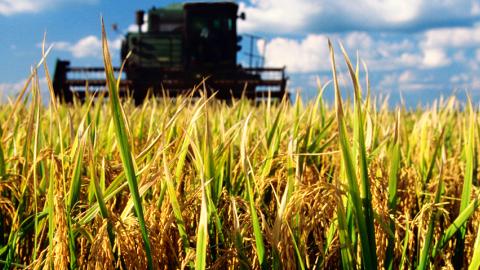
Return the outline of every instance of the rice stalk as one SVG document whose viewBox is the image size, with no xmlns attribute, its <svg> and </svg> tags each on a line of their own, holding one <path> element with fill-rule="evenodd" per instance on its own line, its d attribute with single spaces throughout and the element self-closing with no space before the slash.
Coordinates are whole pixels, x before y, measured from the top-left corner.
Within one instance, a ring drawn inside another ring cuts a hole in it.
<svg viewBox="0 0 480 270">
<path fill-rule="evenodd" d="M 476 126 L 475 113 L 474 113 L 470 98 L 468 98 L 467 106 L 469 114 L 468 121 L 468 128 L 465 146 L 464 150 L 466 158 L 466 164 L 465 173 L 461 196 L 459 212 L 463 212 L 470 202 L 473 184 L 476 180 L 477 171 L 476 170 L 477 163 L 476 156 L 476 141 L 475 134 Z M 466 227 L 464 224 L 458 231 L 456 236 L 457 242 L 456 240 L 455 254 L 453 258 L 453 263 L 456 268 L 459 269 L 463 267 L 465 238 L 466 232 Z"/>
<path fill-rule="evenodd" d="M 391 216 L 395 216 L 395 213 L 397 205 L 398 185 L 398 181 L 400 170 L 401 160 L 400 137 L 399 131 L 400 125 L 400 113 L 398 110 L 395 126 L 393 141 L 389 152 L 390 164 L 389 173 L 388 196 L 388 205 L 389 211 Z M 394 251 L 396 242 L 395 241 L 395 221 L 394 217 L 390 217 L 389 223 L 389 227 L 392 233 L 388 240 L 388 243 L 385 260 L 385 265 L 387 269 L 393 269 L 394 265 Z"/>
<path fill-rule="evenodd" d="M 419 263 L 417 269 L 427 269 L 430 262 L 430 254 L 431 256 L 430 250 L 433 244 L 433 240 L 435 224 L 439 217 L 439 213 L 436 207 L 440 202 L 444 188 L 443 185 L 443 179 L 441 174 L 438 184 L 437 189 L 432 206 L 434 207 L 431 212 L 429 221 L 425 238 L 421 252 Z"/>
<path fill-rule="evenodd" d="M 374 229 L 372 228 L 368 229 L 367 221 L 368 215 L 364 214 L 367 209 L 363 208 L 371 203 L 366 201 L 367 200 L 369 191 L 366 190 L 368 177 L 365 180 L 365 174 L 362 174 L 362 178 L 365 182 L 362 187 L 363 193 L 366 197 L 361 198 L 356 175 L 356 167 L 354 164 L 351 147 L 349 146 L 342 102 L 340 91 L 337 79 L 334 54 L 331 42 L 329 41 L 330 55 L 335 92 L 336 115 L 338 124 L 339 142 L 342 153 L 342 158 L 348 182 L 349 195 L 351 199 L 351 203 L 354 211 L 353 215 L 356 221 L 362 249 L 362 259 L 363 267 L 370 269 L 375 269 L 377 268 L 375 251 L 371 250 L 376 246 L 371 244 L 373 234 L 369 236 L 368 232 Z M 362 167 L 366 165 L 365 155 L 361 153 Z M 364 167 L 362 171 L 366 172 Z M 357 117 L 361 117 L 358 113 Z M 362 125 L 359 126 L 363 129 Z"/>
<path fill-rule="evenodd" d="M 432 253 L 432 259 L 439 255 L 441 251 L 445 246 L 450 239 L 452 239 L 470 218 L 475 212 L 479 205 L 478 198 L 477 198 L 471 202 L 457 217 L 447 228 L 442 234 L 434 249 Z"/>
<path fill-rule="evenodd" d="M 354 144 L 354 150 L 358 146 L 357 153 L 358 157 L 357 164 L 359 164 L 360 170 L 360 197 L 363 209 L 363 213 L 365 216 L 365 223 L 367 231 L 363 233 L 363 237 L 367 237 L 367 240 L 371 248 L 368 255 L 372 265 L 377 265 L 377 257 L 375 249 L 376 246 L 375 239 L 374 214 L 372 206 L 372 197 L 370 189 L 370 181 L 368 173 L 368 159 L 366 151 L 364 128 L 365 120 L 367 114 L 362 110 L 362 95 L 361 86 L 358 77 L 359 70 L 358 69 L 359 66 L 357 62 L 357 69 L 355 73 L 351 61 L 342 45 L 341 49 L 345 58 L 346 62 L 354 88 L 354 95 L 355 99 L 354 106 L 355 113 L 354 122 L 356 126 L 355 130 L 357 135 L 357 140 Z M 365 244 L 361 245 L 364 247 Z"/>
<path fill-rule="evenodd" d="M 102 40 L 103 56 L 105 68 L 105 72 L 109 94 L 110 103 L 110 107 L 113 117 L 113 121 L 115 128 L 115 132 L 121 156 L 122 162 L 130 192 L 133 199 L 136 214 L 140 227 L 144 244 L 145 252 L 147 257 L 148 269 L 153 269 L 153 263 L 150 245 L 150 243 L 143 213 L 142 201 L 138 189 L 134 165 L 132 159 L 132 154 L 127 135 L 127 129 L 125 123 L 125 115 L 119 100 L 117 81 L 115 79 L 111 62 L 103 19 L 102 20 Z"/>
<path fill-rule="evenodd" d="M 267 263 L 265 259 L 265 247 L 262 234 L 262 229 L 258 218 L 257 211 L 254 200 L 254 192 L 252 186 L 252 180 L 254 179 L 251 174 L 252 168 L 249 159 L 248 161 L 247 150 L 248 137 L 247 133 L 248 129 L 248 125 L 251 114 L 249 114 L 245 121 L 242 134 L 241 141 L 240 153 L 241 157 L 240 158 L 246 184 L 246 190 L 250 208 L 250 213 L 254 232 L 256 251 L 258 257 L 258 261 L 262 269 L 264 269 L 267 267 Z"/>
</svg>

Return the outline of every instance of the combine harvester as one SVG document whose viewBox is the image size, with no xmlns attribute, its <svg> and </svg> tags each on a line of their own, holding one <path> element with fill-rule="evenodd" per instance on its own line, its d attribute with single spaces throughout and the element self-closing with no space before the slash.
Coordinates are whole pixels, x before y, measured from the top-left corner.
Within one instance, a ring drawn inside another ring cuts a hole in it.
<svg viewBox="0 0 480 270">
<path fill-rule="evenodd" d="M 244 13 L 238 15 L 238 4 L 231 2 L 217 2 L 213 3 L 199 2 L 171 6 L 164 8 L 153 8 L 148 11 L 148 29 L 142 32 L 145 12 L 141 10 L 136 12 L 136 22 L 139 32 L 128 32 L 121 45 L 121 59 L 123 63 L 129 52 L 132 52 L 121 75 L 120 68 L 115 68 L 117 76 L 121 76 L 120 96 L 132 96 L 136 104 L 142 103 L 149 91 L 158 96 L 166 95 L 172 97 L 188 93 L 205 79 L 207 94 L 217 92 L 216 97 L 225 100 L 244 96 L 251 99 L 270 97 L 280 99 L 285 96 L 289 98 L 286 88 L 285 68 L 264 68 L 263 63 L 253 68 L 252 57 L 263 57 L 253 54 L 255 36 L 250 36 L 250 50 L 248 54 L 250 67 L 245 68 L 237 62 L 237 53 L 241 48 L 238 43 L 243 39 L 237 35 L 237 19 L 245 19 Z M 56 96 L 63 102 L 73 102 L 74 95 L 83 101 L 88 92 L 92 93 L 105 91 L 106 82 L 103 67 L 71 67 L 69 61 L 57 60 L 53 83 Z"/>
</svg>

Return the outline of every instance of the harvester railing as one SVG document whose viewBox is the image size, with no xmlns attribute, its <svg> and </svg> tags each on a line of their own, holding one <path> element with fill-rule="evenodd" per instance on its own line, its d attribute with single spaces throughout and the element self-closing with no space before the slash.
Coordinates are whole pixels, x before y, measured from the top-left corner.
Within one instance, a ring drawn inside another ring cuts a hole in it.
<svg viewBox="0 0 480 270">
<path fill-rule="evenodd" d="M 286 91 L 286 83 L 288 79 L 285 75 L 285 67 L 281 68 L 245 68 L 241 70 L 250 75 L 257 75 L 256 78 L 250 79 L 241 78 L 235 79 L 216 79 L 212 82 L 216 89 L 214 90 L 224 92 L 219 97 L 227 98 L 244 96 L 251 99 L 272 97 L 273 98 L 282 98 L 288 94 Z M 69 61 L 57 60 L 53 84 L 55 93 L 57 97 L 66 102 L 72 102 L 74 95 L 83 100 L 88 93 L 103 92 L 107 94 L 105 90 L 106 81 L 103 67 L 71 67 Z M 161 89 L 156 89 L 158 94 L 173 97 L 187 93 L 192 90 L 193 83 L 199 83 L 184 79 L 178 74 L 182 74 L 182 70 L 177 68 L 165 68 L 160 71 L 164 74 L 174 75 L 161 80 Z M 130 90 L 134 88 L 135 84 L 131 81 L 126 79 L 124 72 L 120 73 L 120 68 L 115 67 L 116 77 L 121 76 L 120 87 L 120 96 L 126 96 Z M 247 91 L 237 90 L 234 92 L 231 91 L 232 86 L 239 86 Z"/>
</svg>

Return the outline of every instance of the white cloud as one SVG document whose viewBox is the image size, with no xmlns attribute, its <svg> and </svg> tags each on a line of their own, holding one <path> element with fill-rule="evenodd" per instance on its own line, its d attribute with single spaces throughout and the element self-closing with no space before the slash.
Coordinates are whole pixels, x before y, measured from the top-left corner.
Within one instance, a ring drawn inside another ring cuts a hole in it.
<svg viewBox="0 0 480 270">
<path fill-rule="evenodd" d="M 40 1 L 30 0 L 21 1 L 9 0 L 1 0 L 0 3 L 0 14 L 7 15 L 11 15 L 17 13 L 30 13 L 37 12 L 40 8 L 41 6 Z"/>
<path fill-rule="evenodd" d="M 422 61 L 421 56 L 416 53 L 404 52 L 397 58 L 397 63 L 399 63 L 405 66 L 411 67 L 419 65 Z"/>
<path fill-rule="evenodd" d="M 61 0 L 63 1 L 57 0 L 0 0 L 0 15 L 4 15 L 6 16 L 23 13 L 35 13 L 58 6 L 59 5 L 75 2 L 85 4 L 90 4 L 98 2 L 98 0 Z"/>
<path fill-rule="evenodd" d="M 295 1 L 287 0 L 253 0 L 250 5 L 240 1 L 240 10 L 246 13 L 247 19 L 244 21 L 240 21 L 239 25 L 240 31 L 255 31 L 259 29 L 276 29 L 285 32 L 293 32 L 308 26 L 308 18 L 312 17 L 324 10 L 326 7 L 320 3 L 312 1 L 302 0 Z"/>
<path fill-rule="evenodd" d="M 359 30 L 418 30 L 441 26 L 448 22 L 458 25 L 470 25 L 479 18 L 480 6 L 477 0 L 360 0 L 353 2 L 349 0 L 326 0 L 322 1 L 300 0 L 293 1 L 289 0 L 251 0 L 247 3 L 245 0 L 240 3 L 240 10 L 245 11 L 248 20 L 239 24 L 241 31 L 284 33 L 311 33 Z"/>
<path fill-rule="evenodd" d="M 445 89 L 446 86 L 441 83 L 436 82 L 432 76 L 426 76 L 417 74 L 416 71 L 407 70 L 402 72 L 393 72 L 384 74 L 380 80 L 379 80 L 378 84 L 374 85 L 374 89 L 378 90 L 387 91 L 387 92 L 395 90 L 408 91 L 435 90 L 440 90 Z"/>
<path fill-rule="evenodd" d="M 417 0 L 405 0 L 401 1 L 395 0 L 385 0 L 381 1 L 377 0 L 359 0 L 353 5 L 351 1 L 345 0 L 329 2 L 336 2 L 332 6 L 337 9 L 330 11 L 336 13 L 340 12 L 341 16 L 345 15 L 350 17 L 354 21 L 363 21 L 372 27 L 383 25 L 393 27 L 408 23 L 417 19 L 422 12 L 423 1 Z"/>
<path fill-rule="evenodd" d="M 266 49 L 266 66 L 287 66 L 288 71 L 293 72 L 312 72 L 320 70 L 325 70 L 329 69 L 329 63 L 327 41 L 327 37 L 323 35 L 309 35 L 304 39 L 299 41 L 285 38 L 275 38 L 268 42 Z"/>
<path fill-rule="evenodd" d="M 461 73 L 459 74 L 455 74 L 450 77 L 449 81 L 454 84 L 464 83 L 469 81 L 470 80 L 470 76 L 466 73 Z"/>
<path fill-rule="evenodd" d="M 247 20 L 239 23 L 240 32 L 267 33 L 275 38 L 267 39 L 266 66 L 286 66 L 288 71 L 296 81 L 294 85 L 305 85 L 310 83 L 303 79 L 316 73 L 322 76 L 330 73 L 330 63 L 327 42 L 327 36 L 332 40 L 337 50 L 337 63 L 341 74 L 345 69 L 342 56 L 338 52 L 338 40 L 343 43 L 352 60 L 355 61 L 357 51 L 360 58 L 366 61 L 369 69 L 372 73 L 372 86 L 377 90 L 402 90 L 406 91 L 437 90 L 447 91 L 459 87 L 472 90 L 480 88 L 480 79 L 476 79 L 480 66 L 480 30 L 480 0 L 358 0 L 353 5 L 351 0 L 326 0 L 322 1 L 300 0 L 293 1 L 281 0 L 243 0 L 240 4 L 241 10 L 246 12 Z M 262 48 L 262 44 L 257 44 L 257 48 Z"/>
<path fill-rule="evenodd" d="M 423 51 L 423 56 L 422 63 L 424 67 L 429 68 L 435 68 L 442 67 L 448 65 L 451 61 L 445 52 L 445 51 L 439 48 L 428 48 Z"/>
<path fill-rule="evenodd" d="M 475 49 L 480 46 L 480 24 L 477 24 L 471 27 L 456 27 L 435 29 L 429 30 L 424 33 L 419 45 L 424 54 L 423 64 L 428 67 L 440 67 L 448 65 L 454 60 L 456 64 L 461 64 L 473 70 L 478 70 L 480 61 L 480 49 Z M 468 57 L 470 51 L 472 57 Z"/>
<path fill-rule="evenodd" d="M 472 6 L 471 13 L 473 15 L 480 15 L 480 3 L 476 1 L 475 0 Z"/>
<path fill-rule="evenodd" d="M 478 47 L 480 44 L 480 25 L 476 25 L 472 27 L 462 27 L 442 28 L 429 30 L 425 32 L 424 37 L 421 43 L 421 46 L 427 48 L 455 48 Z"/>
<path fill-rule="evenodd" d="M 355 59 L 357 51 L 360 58 L 366 61 L 371 71 L 389 71 L 405 69 L 436 69 L 446 67 L 455 64 L 461 64 L 473 68 L 480 65 L 480 48 L 472 52 L 473 46 L 480 47 L 480 25 L 467 28 L 444 28 L 413 34 L 409 36 L 395 33 L 385 33 L 379 34 L 363 32 L 352 32 L 331 34 L 329 38 L 333 41 L 335 48 L 339 47 L 337 41 L 342 41 L 351 59 Z M 323 34 L 309 34 L 301 38 L 278 37 L 267 41 L 266 52 L 266 66 L 286 66 L 289 72 L 296 73 L 303 73 L 325 71 L 330 70 L 329 56 L 327 42 L 328 37 Z M 259 51 L 263 48 L 262 44 L 257 44 Z M 473 57 L 468 56 L 473 53 Z"/>
<path fill-rule="evenodd" d="M 387 38 L 375 39 L 369 34 L 365 32 L 351 32 L 344 34 L 339 34 L 331 35 L 330 37 L 338 51 L 339 47 L 337 41 L 341 41 L 349 54 L 352 61 L 356 61 L 356 52 L 367 63 L 370 70 L 378 71 L 393 70 L 402 68 L 422 66 L 426 68 L 433 68 L 450 63 L 445 59 L 446 55 L 428 53 L 425 57 L 418 49 L 418 45 L 409 40 L 401 39 L 397 41 L 391 41 Z M 266 66 L 286 66 L 289 72 L 296 73 L 304 73 L 330 70 L 330 58 L 327 40 L 328 36 L 319 34 L 310 34 L 302 39 L 291 39 L 282 37 L 274 38 L 267 42 L 266 49 Z M 336 60 L 339 63 L 343 62 L 342 57 Z M 257 44 L 259 50 L 264 48 Z M 437 58 L 444 55 L 444 58 Z M 342 55 L 337 53 L 338 56 Z"/>
<path fill-rule="evenodd" d="M 480 24 L 477 24 L 471 27 L 454 27 L 433 29 L 420 33 L 420 38 L 416 45 L 417 49 L 422 54 L 421 65 L 425 68 L 435 68 L 447 66 L 452 63 L 452 61 L 472 67 L 477 66 L 480 61 L 480 51 L 478 50 L 474 51 L 474 56 L 471 60 L 467 55 L 468 51 L 480 47 Z"/>
<path fill-rule="evenodd" d="M 71 53 L 73 57 L 78 58 L 84 58 L 88 57 L 101 58 L 102 56 L 102 43 L 100 38 L 94 35 L 90 35 L 81 39 L 74 43 L 62 41 L 54 43 L 54 49 L 61 51 L 66 51 Z M 110 50 L 113 52 L 117 52 L 121 46 L 122 37 L 120 35 L 118 38 L 109 41 Z"/>
<path fill-rule="evenodd" d="M 403 83 L 411 82 L 416 80 L 417 78 L 416 74 L 412 71 L 411 70 L 407 70 L 407 71 L 402 72 L 398 78 L 398 82 Z"/>
</svg>

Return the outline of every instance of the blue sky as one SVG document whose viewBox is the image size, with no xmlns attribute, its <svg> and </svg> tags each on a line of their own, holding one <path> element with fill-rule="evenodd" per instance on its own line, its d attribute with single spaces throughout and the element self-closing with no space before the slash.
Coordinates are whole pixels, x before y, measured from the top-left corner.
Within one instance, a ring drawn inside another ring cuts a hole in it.
<svg viewBox="0 0 480 270">
<path fill-rule="evenodd" d="M 480 0 L 295 0 L 237 0 L 248 19 L 239 25 L 240 32 L 260 35 L 266 38 L 266 64 L 270 66 L 286 66 L 291 79 L 289 84 L 291 91 L 301 90 L 303 96 L 307 98 L 315 93 L 317 77 L 324 82 L 330 79 L 330 64 L 328 56 L 327 37 L 337 43 L 342 42 L 352 57 L 357 53 L 367 63 L 373 92 L 379 95 L 389 95 L 392 102 L 398 101 L 401 94 L 412 107 L 419 101 L 428 102 L 442 95 L 448 95 L 456 91 L 462 94 L 467 90 L 478 101 L 480 97 L 480 8 Z M 0 97 L 17 91 L 33 64 L 40 59 L 40 44 L 46 30 L 48 42 L 56 44 L 48 59 L 53 73 L 53 64 L 56 57 L 70 59 L 73 65 L 101 65 L 99 36 L 100 30 L 100 15 L 104 16 L 107 26 L 116 23 L 119 27 L 119 33 L 109 30 L 109 37 L 115 59 L 118 63 L 118 50 L 122 35 L 134 24 L 134 10 L 166 5 L 175 1 L 35 0 L 0 0 Z M 349 86 L 345 68 L 340 65 L 341 85 Z"/>
</svg>

